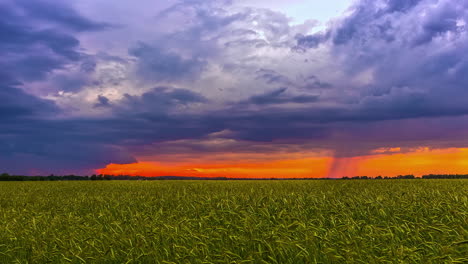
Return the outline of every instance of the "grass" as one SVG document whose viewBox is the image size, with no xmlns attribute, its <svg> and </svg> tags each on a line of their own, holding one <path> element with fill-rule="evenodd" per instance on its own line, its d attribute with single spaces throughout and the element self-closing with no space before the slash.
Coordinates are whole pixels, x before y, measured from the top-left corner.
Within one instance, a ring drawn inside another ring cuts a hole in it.
<svg viewBox="0 0 468 264">
<path fill-rule="evenodd" d="M 390 180 L 338 181 L 135 181 L 79 182 L 0 182 L 0 263 L 255 263 L 468 263 L 468 180 Z"/>
</svg>

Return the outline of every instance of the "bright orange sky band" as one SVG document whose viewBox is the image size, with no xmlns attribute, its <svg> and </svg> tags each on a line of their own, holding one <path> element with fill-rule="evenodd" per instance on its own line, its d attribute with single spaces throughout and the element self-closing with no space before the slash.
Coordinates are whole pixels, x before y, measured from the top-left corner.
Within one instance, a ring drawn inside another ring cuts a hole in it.
<svg viewBox="0 0 468 264">
<path fill-rule="evenodd" d="M 113 175 L 152 176 L 186 176 L 209 177 L 252 178 L 312 178 L 354 176 L 391 176 L 411 174 L 418 176 L 431 173 L 438 174 L 468 174 L 468 148 L 455 148 L 431 150 L 427 148 L 422 148 L 406 153 L 399 153 L 399 148 L 389 149 L 394 154 L 382 154 L 377 149 L 374 155 L 348 158 L 317 157 L 284 159 L 284 154 L 280 160 L 273 155 L 269 160 L 235 162 L 228 159 L 222 162 L 216 161 L 201 157 L 199 162 L 189 161 L 156 162 L 146 161 L 130 164 L 110 164 L 104 168 L 97 170 L 97 173 Z M 217 154 L 217 157 L 224 155 L 228 156 L 231 154 Z"/>
</svg>

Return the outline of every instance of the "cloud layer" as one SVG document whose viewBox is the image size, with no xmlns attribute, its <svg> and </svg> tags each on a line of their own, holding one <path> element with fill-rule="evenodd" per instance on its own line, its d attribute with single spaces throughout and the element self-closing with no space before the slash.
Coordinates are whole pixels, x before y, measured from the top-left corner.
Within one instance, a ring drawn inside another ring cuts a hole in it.
<svg viewBox="0 0 468 264">
<path fill-rule="evenodd" d="M 370 155 L 375 149 L 398 147 L 403 151 L 422 146 L 434 148 L 467 147 L 468 81 L 468 37 L 467 33 L 468 5 L 464 1 L 446 0 L 363 0 L 355 2 L 342 15 L 322 24 L 313 18 L 297 25 L 285 13 L 271 10 L 261 0 L 249 6 L 240 1 L 146 1 L 127 7 L 128 2 L 84 1 L 76 4 L 42 0 L 28 1 L 5 1 L 0 6 L 0 167 L 7 172 L 34 174 L 57 173 L 90 173 L 111 163 L 132 163 L 145 156 L 217 154 L 235 151 L 239 153 L 312 152 L 343 157 Z M 110 16 L 105 7 L 114 8 L 115 16 Z"/>
</svg>

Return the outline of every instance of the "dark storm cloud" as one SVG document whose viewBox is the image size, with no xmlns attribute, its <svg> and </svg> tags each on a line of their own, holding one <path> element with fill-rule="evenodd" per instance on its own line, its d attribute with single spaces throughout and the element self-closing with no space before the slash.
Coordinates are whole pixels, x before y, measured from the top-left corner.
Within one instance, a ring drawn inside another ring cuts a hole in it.
<svg viewBox="0 0 468 264">
<path fill-rule="evenodd" d="M 121 134 L 116 135 L 115 130 L 122 126 L 121 122 L 114 122 L 114 120 L 85 120 L 73 119 L 63 120 L 50 118 L 59 113 L 59 109 L 52 103 L 24 93 L 20 89 L 4 86 L 0 90 L 0 98 L 5 99 L 0 106 L 0 120 L 1 124 L 0 137 L 0 168 L 11 173 L 45 174 L 56 173 L 66 174 L 71 173 L 78 173 L 87 174 L 92 172 L 92 168 L 100 167 L 110 163 L 131 163 L 136 161 L 124 148 L 115 145 L 125 139 Z M 125 133 L 131 132 L 132 128 L 126 127 Z"/>
<path fill-rule="evenodd" d="M 386 11 L 389 12 L 403 12 L 407 11 L 423 0 L 388 0 L 385 2 L 387 5 Z"/>
<path fill-rule="evenodd" d="M 255 95 L 244 101 L 240 102 L 241 105 L 244 104 L 267 105 L 272 104 L 277 104 L 294 103 L 301 104 L 317 102 L 319 98 L 318 96 L 304 95 L 286 95 L 287 88 L 280 88 L 260 95 Z"/>
<path fill-rule="evenodd" d="M 305 88 L 308 89 L 325 89 L 332 88 L 333 86 L 332 84 L 325 82 L 321 81 L 318 77 L 314 75 L 311 75 L 306 78 L 305 79 Z"/>
<path fill-rule="evenodd" d="M 95 63 L 82 53 L 79 41 L 73 32 L 95 31 L 107 28 L 106 24 L 95 22 L 80 15 L 70 7 L 57 3 L 52 7 L 50 2 L 39 1 L 19 1 L 2 4 L 0 20 L 0 96 L 1 100 L 0 109 L 0 168 L 11 173 L 45 174 L 52 173 L 90 173 L 92 169 L 101 167 L 111 163 L 131 163 L 136 161 L 122 146 L 142 145 L 158 141 L 201 136 L 216 131 L 211 126 L 186 118 L 168 116 L 168 111 L 192 103 L 201 103 L 207 101 L 204 97 L 188 90 L 180 89 L 157 88 L 138 97 L 126 95 L 115 110 L 116 117 L 94 119 L 60 119 L 60 110 L 53 102 L 41 99 L 26 92 L 28 86 L 23 83 L 30 81 L 43 80 L 54 70 L 62 69 L 72 64 L 80 64 L 86 73 L 94 71 Z M 132 56 L 140 56 L 143 73 L 151 78 L 169 80 L 184 76 L 190 77 L 199 73 L 203 66 L 197 59 L 184 59 L 176 54 L 141 45 L 131 50 Z M 67 75 L 55 75 L 52 80 L 66 91 L 74 91 L 84 84 L 83 79 Z M 110 107 L 109 100 L 103 96 L 98 96 L 98 105 Z M 39 20 L 47 23 L 38 23 Z"/>
<path fill-rule="evenodd" d="M 3 16 L 0 19 L 0 28 L 2 53 L 17 53 L 27 48 L 27 50 L 32 50 L 35 45 L 49 48 L 53 52 L 68 58 L 77 58 L 77 53 L 73 50 L 78 46 L 79 42 L 74 37 L 52 29 L 46 30 L 38 29 L 34 29 L 30 23 L 23 23 L 22 18 Z"/>
<path fill-rule="evenodd" d="M 0 157 L 0 167 L 5 170 L 11 173 L 23 173 L 41 175 L 47 175 L 52 173 L 59 174 L 87 174 L 92 173 L 92 168 L 100 167 L 110 163 L 132 163 L 136 161 L 127 151 L 120 147 L 114 145 L 102 143 L 91 144 L 90 142 L 81 138 L 76 135 L 71 136 L 63 134 L 63 124 L 51 126 L 46 122 L 40 122 L 35 124 L 37 126 L 43 126 L 50 129 L 53 127 L 59 131 L 40 129 L 36 127 L 31 128 L 36 133 L 21 133 L 21 131 L 15 131 L 16 135 L 8 135 L 0 134 L 0 138 L 3 142 L 0 147 L 3 153 Z M 25 136 L 29 141 L 24 141 Z"/>
<path fill-rule="evenodd" d="M 265 80 L 266 83 L 276 85 L 285 85 L 287 86 L 292 84 L 288 77 L 285 76 L 276 72 L 276 71 L 269 69 L 261 69 L 256 72 L 258 77 L 256 78 Z"/>
<path fill-rule="evenodd" d="M 138 74 L 145 79 L 151 81 L 169 81 L 183 78 L 187 78 L 191 79 L 197 77 L 204 69 L 206 62 L 197 58 L 183 58 L 175 53 L 166 51 L 162 48 L 146 45 L 148 44 L 140 43 L 135 47 L 130 49 L 129 54 L 138 58 Z"/>
<path fill-rule="evenodd" d="M 136 146 L 143 146 L 156 142 L 175 140 L 183 138 L 196 138 L 214 132 L 210 127 L 199 123 L 191 119 L 171 116 L 163 113 L 159 114 L 140 113 L 136 114 L 128 113 L 119 117 L 92 119 L 81 119 L 51 120 L 24 118 L 15 118 L 14 122 L 3 122 L 0 134 L 2 155 L 0 157 L 0 167 L 4 170 L 19 173 L 35 173 L 39 174 L 60 173 L 92 173 L 93 169 L 105 166 L 110 163 L 132 163 L 137 161 L 128 150 Z M 28 164 L 27 168 L 20 164 Z"/>
<path fill-rule="evenodd" d="M 159 13 L 156 18 L 156 22 L 169 28 L 176 28 L 167 34 L 155 44 L 146 44 L 146 50 L 151 49 L 155 49 L 157 54 L 177 56 L 173 51 L 183 51 L 185 61 L 201 71 L 202 70 L 207 58 L 213 57 L 220 52 L 217 42 L 226 35 L 245 35 L 245 30 L 234 32 L 230 30 L 226 31 L 233 23 L 248 19 L 250 13 L 245 11 L 236 12 L 232 14 L 227 12 L 226 7 L 229 7 L 231 1 L 179 1 L 178 3 Z M 166 54 L 159 54 L 165 49 Z M 224 45 L 229 46 L 229 42 Z M 195 63 L 200 65 L 195 67 Z"/>
<path fill-rule="evenodd" d="M 389 42 L 393 41 L 397 36 L 393 36 L 393 22 L 403 16 L 421 2 L 425 2 L 421 0 L 385 0 L 383 6 L 381 2 L 369 0 L 361 0 L 352 6 L 352 14 L 345 18 L 337 27 L 310 35 L 299 35 L 296 37 L 297 41 L 297 49 L 315 48 L 320 44 L 327 41 L 331 38 L 334 45 L 343 45 L 354 39 L 364 41 L 368 38 L 380 39 Z M 430 1 L 425 1 L 427 6 Z M 417 14 L 411 14 L 412 17 Z"/>
<path fill-rule="evenodd" d="M 62 110 L 51 101 L 39 98 L 28 92 L 28 81 L 42 81 L 55 70 L 64 68 L 71 64 L 80 63 L 80 59 L 87 58 L 82 53 L 79 41 L 74 32 L 94 31 L 108 28 L 106 24 L 94 22 L 82 16 L 72 8 L 62 3 L 43 1 L 6 1 L 0 5 L 0 127 L 0 166 L 2 170 L 20 173 L 48 173 L 56 172 L 77 171 L 84 171 L 96 166 L 101 166 L 111 161 L 132 162 L 132 158 L 118 147 L 111 144 L 95 144 L 84 137 L 78 136 L 79 132 L 68 132 L 74 129 L 73 123 L 55 120 Z M 57 76 L 55 78 L 63 85 L 62 89 L 75 90 L 80 81 Z M 88 129 L 81 126 L 82 131 Z"/>
<path fill-rule="evenodd" d="M 318 147 L 336 149 L 342 156 L 368 154 L 371 149 L 386 144 L 401 144 L 409 147 L 414 144 L 442 139 L 452 140 L 452 146 L 464 146 L 462 131 L 468 131 L 468 126 L 457 126 L 458 132 L 450 131 L 453 126 L 443 120 L 464 120 L 467 113 L 468 58 L 464 51 L 468 48 L 466 30 L 457 20 L 467 18 L 466 9 L 463 3 L 452 1 L 440 1 L 435 6 L 433 1 L 385 1 L 384 6 L 374 1 L 365 1 L 358 2 L 349 16 L 335 23 L 325 32 L 309 36 L 296 36 L 297 44 L 302 50 L 305 57 L 308 49 L 327 44 L 332 57 L 341 68 L 328 70 L 344 72 L 343 80 L 334 85 L 322 81 L 322 76 L 311 73 L 304 78 L 291 78 L 280 72 L 262 67 L 254 70 L 254 78 L 274 87 L 284 87 L 257 94 L 213 112 L 171 114 L 173 110 L 187 105 L 210 103 L 200 96 L 190 100 L 174 100 L 173 90 L 161 91 L 152 91 L 140 97 L 127 97 L 127 112 L 132 113 L 150 123 L 138 123 L 133 126 L 145 131 L 144 125 L 152 124 L 157 133 L 142 133 L 133 148 L 138 149 L 137 144 L 180 139 L 203 138 L 212 132 L 231 131 L 226 137 L 230 139 L 263 142 L 287 141 L 292 142 L 309 142 Z M 263 42 L 275 48 L 287 44 L 279 40 L 291 32 L 286 18 L 274 12 L 247 10 L 234 14 L 224 14 L 218 9 L 212 12 L 199 2 L 193 5 L 177 6 L 177 10 L 192 14 L 196 24 L 169 37 L 170 41 L 186 41 L 180 43 L 190 43 L 190 56 L 185 57 L 150 47 L 141 46 L 141 52 L 151 52 L 144 56 L 137 56 L 142 64 L 146 62 L 144 57 L 168 59 L 167 67 L 146 67 L 161 79 L 174 80 L 173 71 L 164 69 L 178 69 L 181 78 L 199 75 L 203 59 L 217 52 L 212 42 L 202 41 L 203 36 L 219 36 L 212 38 L 219 42 L 226 34 L 217 35 L 218 30 L 238 22 L 256 22 L 263 31 Z M 232 43 L 244 43 L 228 47 L 251 46 L 261 40 L 258 35 L 247 31 L 231 31 Z M 307 87 L 326 91 L 329 97 L 337 96 L 345 104 L 326 96 L 305 95 L 297 92 Z M 363 74 L 364 84 L 350 80 Z M 300 107 L 287 107 L 292 102 Z M 443 124 L 448 128 L 432 128 Z M 426 12 L 425 18 L 420 16 L 420 12 Z M 442 144 L 434 141 L 433 146 Z M 353 151 L 343 151 L 349 147 Z M 294 92 L 289 93 L 290 86 Z"/>
<path fill-rule="evenodd" d="M 99 95 L 97 99 L 98 102 L 93 106 L 96 107 L 106 107 L 110 106 L 110 100 L 106 97 L 102 95 Z"/>
<path fill-rule="evenodd" d="M 52 101 L 41 99 L 29 94 L 18 88 L 22 83 L 18 81 L 12 76 L 8 72 L 0 71 L 0 122 L 4 123 L 11 122 L 15 122 L 16 119 L 26 118 L 30 117 L 51 116 L 59 112 L 59 109 Z"/>
<path fill-rule="evenodd" d="M 428 116 L 446 116 L 467 114 L 466 102 L 458 98 L 466 98 L 467 92 L 464 88 L 468 84 L 465 77 L 468 73 L 465 66 L 468 58 L 464 50 L 468 47 L 466 29 L 457 22 L 466 17 L 466 10 L 461 2 L 451 1 L 438 1 L 437 5 L 433 5 L 432 1 L 387 1 L 385 6 L 380 6 L 376 1 L 361 1 L 353 8 L 354 12 L 327 33 L 332 36 L 331 41 L 326 40 L 326 44 L 331 46 L 334 55 L 342 59 L 342 63 L 350 78 L 365 71 L 370 71 L 372 75 L 371 83 L 361 86 L 350 85 L 349 89 L 361 90 L 359 104 L 363 117 L 373 115 L 376 119 L 421 117 Z M 315 48 L 314 34 L 298 40 L 298 45 L 309 48 Z M 426 16 L 418 16 L 423 11 Z M 307 43 L 307 38 L 314 41 Z"/>
<path fill-rule="evenodd" d="M 300 34 L 296 36 L 297 44 L 297 46 L 293 48 L 295 49 L 293 50 L 300 51 L 304 51 L 309 48 L 316 48 L 322 43 L 323 43 L 328 40 L 330 36 L 330 32 L 322 33 L 324 32 L 320 32 L 310 35 L 304 35 Z"/>
<path fill-rule="evenodd" d="M 50 79 L 54 84 L 58 86 L 62 91 L 69 92 L 75 92 L 80 90 L 84 86 L 88 84 L 89 84 L 89 82 L 85 76 L 81 75 L 73 75 L 69 76 L 65 75 L 57 75 Z"/>
<path fill-rule="evenodd" d="M 132 58 L 122 60 L 128 65 L 134 62 L 138 81 L 154 89 L 120 91 L 121 99 L 93 90 L 90 109 L 107 113 L 93 117 L 66 117 L 66 113 L 51 101 L 28 94 L 28 83 L 48 78 L 63 91 L 73 93 L 90 84 L 89 75 L 96 72 L 99 56 L 85 55 L 77 34 L 107 29 L 110 25 L 83 16 L 67 4 L 59 4 L 52 9 L 49 1 L 11 1 L 0 7 L 0 169 L 21 173 L 89 173 L 91 169 L 102 167 L 110 163 L 132 163 L 146 145 L 178 141 L 178 148 L 195 151 L 211 151 L 209 147 L 192 142 L 218 137 L 231 143 L 215 147 L 215 151 L 229 151 L 236 148 L 232 142 L 242 141 L 241 151 L 249 150 L 249 143 L 287 143 L 335 150 L 338 156 L 367 155 L 373 149 L 384 146 L 400 146 L 408 148 L 429 143 L 435 147 L 466 146 L 468 99 L 468 40 L 466 28 L 460 21 L 467 19 L 466 4 L 456 1 L 443 0 L 382 1 L 364 0 L 356 4 L 348 16 L 331 24 L 330 29 L 311 35 L 295 35 L 285 15 L 266 10 L 245 9 L 228 12 L 226 8 L 228 2 L 201 1 L 180 1 L 154 18 L 162 28 L 181 25 L 169 33 L 155 37 L 157 41 L 144 40 L 124 48 Z M 228 103 L 222 105 L 198 87 L 177 88 L 198 80 L 211 63 L 221 69 L 220 76 L 231 69 L 238 70 L 239 92 L 243 97 L 228 98 Z M 324 47 L 334 64 L 326 69 L 305 73 L 297 61 L 308 60 L 309 52 Z M 290 55 L 295 64 L 284 61 L 285 67 L 274 67 L 277 53 L 297 52 Z M 130 78 L 119 73 L 109 75 L 110 83 L 117 86 Z M 51 75 L 55 70 L 66 69 L 71 65 L 80 70 L 75 75 L 69 72 Z M 257 91 L 253 89 L 259 83 L 267 87 Z M 108 83 L 96 83 L 96 87 L 105 88 Z M 275 57 L 261 62 L 262 56 Z M 270 148 L 251 148 L 268 152 Z M 117 65 L 118 58 L 108 60 Z M 160 82 L 172 85 L 158 86 Z"/>
<path fill-rule="evenodd" d="M 357 153 L 347 153 L 341 150 L 339 155 L 362 155 L 371 149 L 364 142 L 373 141 L 372 148 L 378 144 L 397 145 L 426 144 L 431 146 L 458 147 L 466 146 L 466 141 L 461 135 L 468 130 L 466 125 L 457 126 L 456 131 L 452 130 L 455 123 L 463 121 L 468 113 L 467 101 L 468 71 L 467 63 L 468 57 L 465 51 L 468 47 L 466 27 L 467 10 L 464 1 L 422 1 L 385 1 L 385 5 L 372 1 L 360 1 L 352 9 L 352 13 L 347 17 L 337 22 L 324 33 L 297 37 L 297 46 L 304 51 L 317 48 L 320 44 L 330 46 L 333 55 L 341 60 L 343 67 L 350 79 L 366 71 L 372 75 L 367 84 L 363 85 L 350 84 L 346 89 L 360 91 L 355 101 L 340 111 L 324 112 L 326 122 L 340 122 L 343 130 L 347 131 L 345 138 L 337 139 L 337 143 L 343 141 L 347 149 L 358 149 Z M 355 130 L 355 126 L 368 128 Z"/>
<path fill-rule="evenodd" d="M 28 81 L 42 79 L 48 73 L 55 69 L 58 69 L 71 62 L 79 59 L 80 55 L 77 49 L 80 46 L 78 40 L 71 36 L 54 30 L 35 30 L 30 28 L 26 25 L 16 25 L 11 22 L 3 21 L 0 17 L 0 53 L 2 57 L 0 64 L 2 67 L 2 71 L 13 76 L 18 79 Z"/>
<path fill-rule="evenodd" d="M 438 8 L 429 12 L 422 21 L 422 24 L 420 32 L 414 42 L 415 45 L 422 45 L 431 42 L 435 38 L 444 34 L 448 32 L 454 32 L 459 33 L 459 30 L 457 26 L 457 20 L 462 17 L 463 13 L 462 9 L 458 6 L 454 5 L 450 3 L 445 3 Z"/>
<path fill-rule="evenodd" d="M 74 35 L 74 31 L 91 31 L 105 29 L 104 25 L 82 17 L 70 7 L 60 3 L 34 0 L 35 1 L 13 1 L 0 4 L 0 53 L 2 57 L 0 61 L 1 71 L 12 76 L 18 80 L 32 81 L 44 79 L 52 70 L 60 69 L 70 63 L 74 63 L 83 58 L 80 48 L 80 42 Z M 45 22 L 53 22 L 50 26 Z"/>
<path fill-rule="evenodd" d="M 190 90 L 178 88 L 160 87 L 156 87 L 150 91 L 146 92 L 140 96 L 134 96 L 127 94 L 124 95 L 124 99 L 120 103 L 120 107 L 122 107 L 125 112 L 134 114 L 137 113 L 151 113 L 155 114 L 166 113 L 174 108 L 195 103 L 203 103 L 207 102 L 207 99 L 201 95 Z"/>
<path fill-rule="evenodd" d="M 50 115 L 58 112 L 58 108 L 51 101 L 43 100 L 31 95 L 27 94 L 21 90 L 12 86 L 9 86 L 0 82 L 0 122 L 15 122 L 15 119 L 31 116 L 46 115 Z"/>
<path fill-rule="evenodd" d="M 59 110 L 50 102 L 41 100 L 21 93 L 19 89 L 11 90 L 1 89 L 12 103 L 5 102 L 0 108 L 0 121 L 2 121 L 2 130 L 0 130 L 0 167 L 4 170 L 14 173 L 44 174 L 57 173 L 76 173 L 87 174 L 92 173 L 92 169 L 102 167 L 110 163 L 132 163 L 136 161 L 128 150 L 136 146 L 143 146 L 156 142 L 168 141 L 189 138 L 199 138 L 211 133 L 216 132 L 219 128 L 208 123 L 203 117 L 172 114 L 170 112 L 186 105 L 208 102 L 203 96 L 188 90 L 165 87 L 158 87 L 139 96 L 126 95 L 123 99 L 112 104 L 103 96 L 99 96 L 97 106 L 113 107 L 114 117 L 100 118 L 46 119 L 46 113 Z M 28 164 L 27 168 L 23 167 L 24 162 Z"/>
<path fill-rule="evenodd" d="M 133 162 L 134 160 L 126 151 L 105 141 L 99 142 L 89 137 L 89 131 L 96 130 L 98 126 L 85 125 L 81 124 L 79 120 L 71 121 L 47 119 L 38 115 L 44 111 L 39 104 L 36 109 L 30 109 L 33 104 L 29 104 L 28 112 L 22 112 L 12 119 L 0 117 L 2 122 L 0 134 L 0 168 L 11 173 L 46 174 L 55 173 L 89 173 L 91 168 L 113 162 Z M 2 113 L 5 109 L 0 109 Z"/>
<path fill-rule="evenodd" d="M 0 53 L 2 57 L 0 61 L 2 74 L 7 75 L 16 80 L 36 80 L 43 79 L 45 75 L 56 69 L 60 69 L 69 63 L 75 62 L 79 60 L 83 57 L 80 50 L 80 43 L 74 35 L 74 30 L 84 31 L 99 30 L 104 29 L 101 24 L 85 18 L 81 16 L 71 8 L 61 3 L 53 3 L 45 1 L 8 1 L 0 5 Z M 50 25 L 40 23 L 35 19 L 39 19 L 43 22 L 55 22 Z M 66 25 L 66 29 L 61 27 Z"/>
<path fill-rule="evenodd" d="M 294 80 L 292 80 L 286 76 L 275 71 L 270 69 L 265 69 L 261 68 L 256 73 L 256 79 L 260 80 L 264 80 L 268 84 L 274 86 L 294 87 L 300 90 L 323 89 L 331 88 L 333 86 L 326 82 L 321 81 L 318 77 L 312 74 L 308 76 L 304 77 L 302 76 L 298 77 Z"/>
<path fill-rule="evenodd" d="M 75 9 L 61 2 L 46 0 L 15 0 L 15 2 L 30 18 L 55 23 L 60 26 L 69 28 L 69 29 L 77 31 L 96 31 L 106 29 L 110 27 L 108 23 L 97 22 L 87 18 L 78 13 Z"/>
</svg>

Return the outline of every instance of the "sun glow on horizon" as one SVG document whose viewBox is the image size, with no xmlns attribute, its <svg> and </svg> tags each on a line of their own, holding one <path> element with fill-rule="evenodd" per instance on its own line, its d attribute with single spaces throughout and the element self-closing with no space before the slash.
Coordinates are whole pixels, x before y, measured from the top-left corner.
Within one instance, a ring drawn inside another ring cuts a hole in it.
<svg viewBox="0 0 468 264">
<path fill-rule="evenodd" d="M 419 176 L 432 173 L 446 173 L 461 174 L 468 173 L 468 148 L 431 149 L 423 147 L 406 153 L 400 153 L 400 148 L 389 148 L 385 154 L 383 149 L 379 149 L 369 156 L 336 158 L 330 157 L 321 157 L 255 162 L 244 162 L 226 161 L 222 163 L 210 162 L 208 158 L 205 162 L 191 163 L 178 163 L 142 162 L 130 164 L 110 164 L 103 168 L 96 171 L 101 174 L 141 176 L 181 176 L 204 177 L 251 178 L 321 178 L 325 177 L 336 178 L 347 176 L 392 176 L 408 174 Z"/>
<path fill-rule="evenodd" d="M 145 162 L 129 164 L 110 164 L 105 168 L 96 171 L 101 174 L 123 175 L 140 176 L 184 176 L 207 177 L 251 178 L 316 178 L 327 173 L 329 163 L 333 160 L 330 158 L 310 158 L 310 159 L 284 160 L 259 163 L 244 163 L 206 164 L 192 164 L 168 165 L 152 162 Z"/>
</svg>

